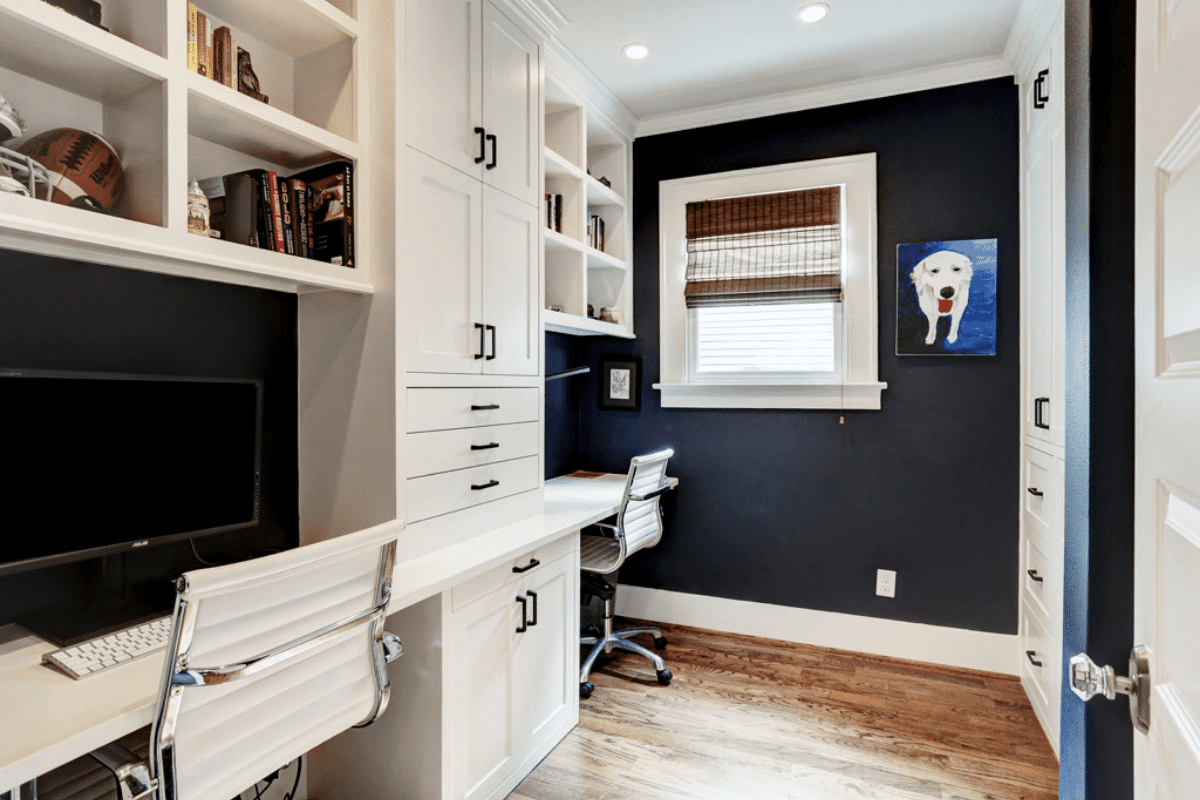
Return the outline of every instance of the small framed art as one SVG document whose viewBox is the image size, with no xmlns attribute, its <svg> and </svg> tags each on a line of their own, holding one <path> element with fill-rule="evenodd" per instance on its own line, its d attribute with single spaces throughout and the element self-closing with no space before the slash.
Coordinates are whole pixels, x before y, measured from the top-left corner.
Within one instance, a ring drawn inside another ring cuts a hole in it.
<svg viewBox="0 0 1200 800">
<path fill-rule="evenodd" d="M 996 239 L 976 239 L 899 244 L 897 248 L 897 355 L 996 355 L 998 262 Z"/>
<path fill-rule="evenodd" d="M 640 383 L 641 363 L 639 359 L 602 358 L 600 373 L 600 408 L 611 409 L 640 410 Z"/>
</svg>

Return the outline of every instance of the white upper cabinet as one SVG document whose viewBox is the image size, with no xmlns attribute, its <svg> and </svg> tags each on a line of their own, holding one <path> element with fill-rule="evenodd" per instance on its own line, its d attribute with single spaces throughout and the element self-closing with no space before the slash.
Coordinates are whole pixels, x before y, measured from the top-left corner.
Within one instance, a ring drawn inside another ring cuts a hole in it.
<svg viewBox="0 0 1200 800">
<path fill-rule="evenodd" d="M 486 0 L 408 0 L 407 68 L 409 145 L 532 205 L 540 207 L 539 122 L 540 49 L 537 42 Z"/>
<path fill-rule="evenodd" d="M 484 249 L 482 278 L 483 296 L 483 317 L 486 323 L 487 347 L 482 369 L 485 374 L 538 375 L 541 333 L 538 312 L 539 284 L 538 278 L 539 210 L 490 187 L 484 187 L 483 243 Z"/>
</svg>

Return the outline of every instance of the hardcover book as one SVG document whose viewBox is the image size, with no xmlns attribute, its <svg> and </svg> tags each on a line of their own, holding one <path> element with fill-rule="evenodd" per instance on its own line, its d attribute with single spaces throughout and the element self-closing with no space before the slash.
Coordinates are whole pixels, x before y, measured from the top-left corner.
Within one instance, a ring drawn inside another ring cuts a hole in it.
<svg viewBox="0 0 1200 800">
<path fill-rule="evenodd" d="M 288 188 L 290 209 L 294 224 L 294 234 L 296 246 L 295 254 L 305 258 L 309 258 L 309 248 L 307 186 L 304 181 L 293 178 L 284 182 Z"/>
<path fill-rule="evenodd" d="M 310 257 L 333 264 L 348 267 L 354 267 L 353 215 L 354 211 L 353 188 L 353 166 L 350 162 L 340 161 L 319 166 L 295 175 L 292 179 L 304 181 L 308 185 L 310 207 L 312 216 L 309 228 L 311 238 Z"/>
</svg>

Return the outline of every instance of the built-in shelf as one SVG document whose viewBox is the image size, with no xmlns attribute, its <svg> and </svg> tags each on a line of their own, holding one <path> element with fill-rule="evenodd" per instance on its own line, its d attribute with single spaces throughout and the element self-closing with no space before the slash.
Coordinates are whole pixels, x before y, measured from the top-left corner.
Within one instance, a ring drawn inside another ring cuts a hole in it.
<svg viewBox="0 0 1200 800">
<path fill-rule="evenodd" d="M 624 271 L 628 271 L 628 263 L 608 253 L 593 248 L 584 246 L 588 269 L 600 268 L 615 269 Z"/>
<path fill-rule="evenodd" d="M 603 206 L 607 205 L 625 207 L 625 199 L 618 194 L 612 189 L 603 185 L 594 176 L 585 176 L 587 195 L 587 202 L 589 206 Z"/>
<path fill-rule="evenodd" d="M 605 335 L 629 339 L 636 338 L 625 326 L 551 310 L 543 310 L 543 322 L 545 330 L 572 335 L 591 336 Z"/>
<path fill-rule="evenodd" d="M 566 158 L 548 147 L 546 147 L 544 156 L 545 162 L 545 174 L 549 177 L 580 178 L 583 177 L 583 172 L 577 167 L 569 162 Z"/>
<path fill-rule="evenodd" d="M 292 58 L 298 58 L 359 37 L 359 22 L 325 0 L 274 0 L 270 2 L 248 3 L 244 0 L 201 0 L 195 4 L 207 14 L 247 33 Z"/>
</svg>

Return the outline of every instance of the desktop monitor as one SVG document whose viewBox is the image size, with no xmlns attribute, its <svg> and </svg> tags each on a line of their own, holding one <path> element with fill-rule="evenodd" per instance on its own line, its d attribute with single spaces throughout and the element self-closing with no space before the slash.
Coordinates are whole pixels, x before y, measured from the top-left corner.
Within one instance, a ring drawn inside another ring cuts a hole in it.
<svg viewBox="0 0 1200 800">
<path fill-rule="evenodd" d="M 256 525 L 259 515 L 262 381 L 252 380 L 0 369 L 0 515 L 5 533 L 0 539 L 0 575 L 133 550 L 152 545 Z"/>
</svg>

